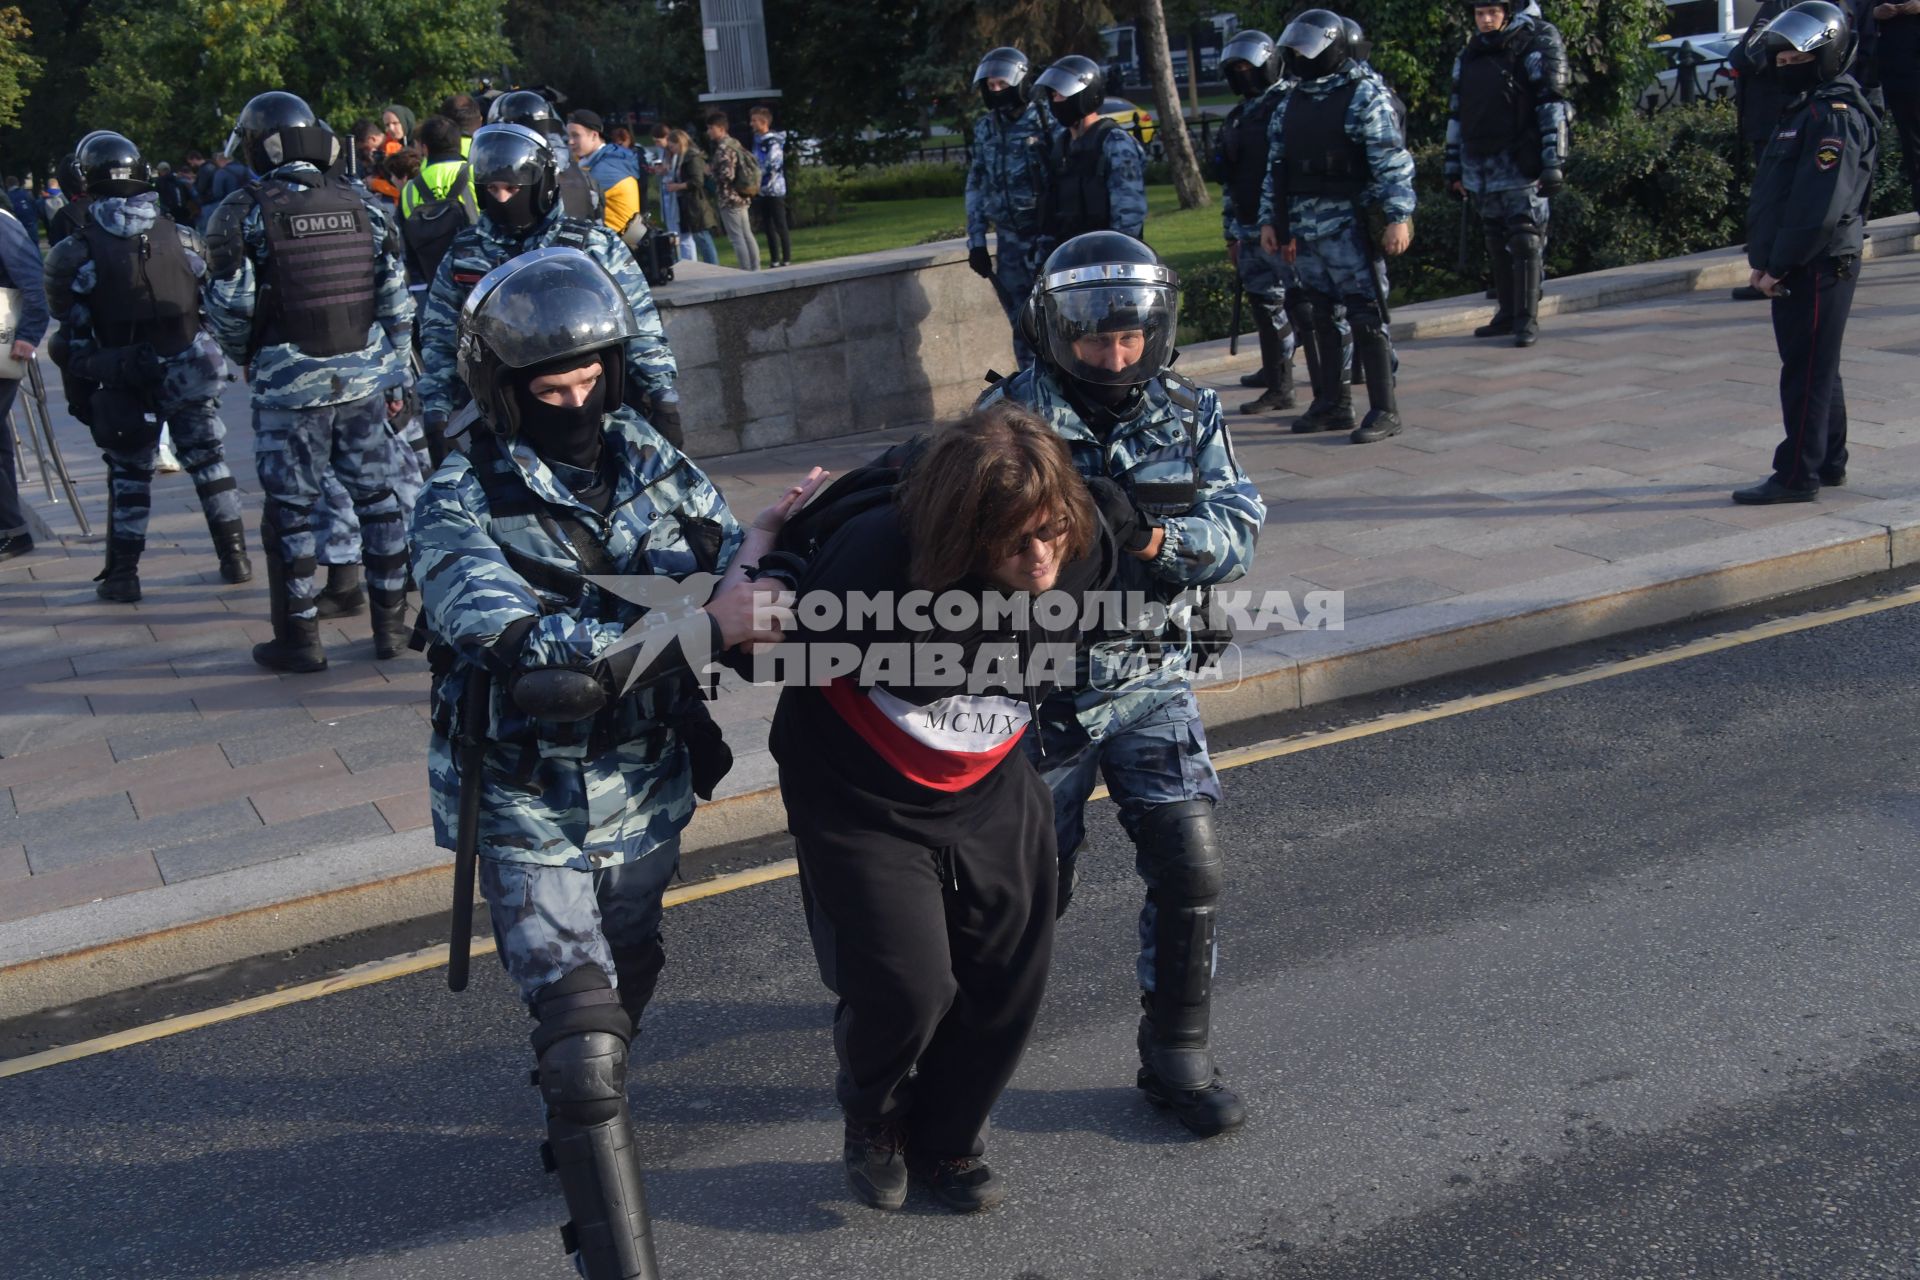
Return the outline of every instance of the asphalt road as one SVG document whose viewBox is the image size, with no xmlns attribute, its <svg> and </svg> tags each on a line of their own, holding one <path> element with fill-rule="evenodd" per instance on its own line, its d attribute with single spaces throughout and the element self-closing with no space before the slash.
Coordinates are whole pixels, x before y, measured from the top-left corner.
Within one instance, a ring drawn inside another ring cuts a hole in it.
<svg viewBox="0 0 1920 1280">
<path fill-rule="evenodd" d="M 1232 857 L 1215 1042 L 1254 1116 L 1238 1136 L 1197 1143 L 1133 1093 L 1131 939 L 1137 884 L 1110 810 L 1102 806 L 1035 1043 L 997 1115 L 991 1154 L 1010 1182 L 1009 1204 L 978 1218 L 953 1218 L 916 1196 L 902 1215 L 880 1215 L 851 1202 L 840 1180 L 827 1015 L 789 879 L 670 911 L 668 971 L 639 1048 L 632 1093 L 669 1277 L 1233 1278 L 1920 1277 L 1920 861 L 1913 856 L 1920 819 L 1920 608 L 1906 608 L 1247 767 L 1227 774 L 1223 820 Z M 432 972 L 0 1081 L 0 1273 L 8 1277 L 319 1277 L 370 1280 L 569 1276 L 554 1231 L 565 1210 L 537 1160 L 538 1101 L 526 1082 L 528 1024 L 490 961 L 460 998 Z"/>
</svg>

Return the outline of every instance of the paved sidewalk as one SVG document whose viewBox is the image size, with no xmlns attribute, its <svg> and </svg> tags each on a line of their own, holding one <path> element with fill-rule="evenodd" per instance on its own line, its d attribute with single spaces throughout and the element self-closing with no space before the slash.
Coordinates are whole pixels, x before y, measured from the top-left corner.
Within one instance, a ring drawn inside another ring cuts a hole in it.
<svg viewBox="0 0 1920 1280">
<path fill-rule="evenodd" d="M 1217 718 L 1258 714 L 1899 564 L 1920 498 L 1920 335 L 1920 255 L 1867 263 L 1848 338 L 1845 372 L 1854 454 L 1848 485 L 1809 505 L 1736 508 L 1727 491 L 1765 475 L 1780 428 L 1767 306 L 1732 302 L 1718 289 L 1553 317 L 1533 350 L 1453 336 L 1401 343 L 1404 435 L 1372 447 L 1288 433 L 1287 417 L 1233 418 L 1237 452 L 1270 504 L 1251 589 L 1344 591 L 1346 631 L 1273 636 L 1248 647 L 1248 682 L 1208 703 Z M 237 925 L 223 942 L 169 932 L 168 957 L 141 962 L 178 971 L 313 935 L 352 893 L 382 894 L 387 919 L 444 897 L 444 860 L 426 832 L 424 665 L 416 656 L 376 663 L 364 617 L 326 628 L 332 668 L 319 676 L 274 676 L 252 666 L 246 646 L 269 635 L 263 580 L 235 588 L 220 583 L 190 482 L 177 474 L 157 481 L 142 604 L 113 607 L 93 597 L 99 547 L 81 542 L 66 506 L 46 502 L 36 474 L 24 491 L 61 541 L 0 569 L 0 972 L 19 972 L 65 952 L 86 951 L 98 990 L 127 979 L 110 954 L 118 941 L 277 904 L 303 904 Z M 779 829 L 765 740 L 773 693 L 738 689 L 716 707 L 739 759 L 721 802 L 703 811 L 694 838 L 708 843 Z M 869 456 L 899 431 L 703 461 L 744 518 L 813 462 L 838 470 Z M 78 424 L 56 411 L 63 447 L 97 531 L 104 518 L 103 467 Z M 229 456 L 257 512 L 243 387 L 226 391 Z M 1245 357 L 1219 382 L 1229 408 L 1249 397 L 1236 384 Z M 1656 605 L 1654 590 L 1691 583 L 1695 594 Z M 36 1006 L 0 999 L 0 1015 Z"/>
</svg>

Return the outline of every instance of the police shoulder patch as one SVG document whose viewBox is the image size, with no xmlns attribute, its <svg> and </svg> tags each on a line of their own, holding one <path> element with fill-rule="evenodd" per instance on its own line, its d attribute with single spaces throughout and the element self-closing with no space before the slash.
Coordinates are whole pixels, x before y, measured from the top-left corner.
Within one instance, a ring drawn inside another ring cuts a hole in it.
<svg viewBox="0 0 1920 1280">
<path fill-rule="evenodd" d="M 1815 159 L 1818 168 L 1824 171 L 1833 169 L 1838 163 L 1844 149 L 1844 139 L 1828 137 L 1821 139 L 1815 151 Z"/>
</svg>

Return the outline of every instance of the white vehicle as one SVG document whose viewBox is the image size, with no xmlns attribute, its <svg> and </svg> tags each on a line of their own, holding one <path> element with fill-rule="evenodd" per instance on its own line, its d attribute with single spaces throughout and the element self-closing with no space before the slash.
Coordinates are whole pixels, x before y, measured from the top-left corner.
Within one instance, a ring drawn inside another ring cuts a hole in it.
<svg viewBox="0 0 1920 1280">
<path fill-rule="evenodd" d="M 1649 45 L 1665 57 L 1666 63 L 1640 97 L 1639 107 L 1648 112 L 1689 100 L 1700 101 L 1733 98 L 1735 81 L 1726 59 L 1746 33 L 1742 30 L 1692 36 L 1663 38 Z M 1692 82 L 1690 95 L 1685 91 L 1688 78 Z"/>
</svg>

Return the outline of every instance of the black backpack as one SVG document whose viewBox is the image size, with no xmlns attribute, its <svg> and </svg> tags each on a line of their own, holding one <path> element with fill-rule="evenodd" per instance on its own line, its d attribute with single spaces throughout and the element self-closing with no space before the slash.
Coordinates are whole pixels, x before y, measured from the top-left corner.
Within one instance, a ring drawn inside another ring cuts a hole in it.
<svg viewBox="0 0 1920 1280">
<path fill-rule="evenodd" d="M 776 538 L 774 549 L 762 557 L 752 577 L 773 579 L 794 590 L 811 560 L 840 528 L 855 517 L 892 502 L 903 475 L 923 448 L 923 438 L 917 437 L 885 452 L 873 461 L 845 472 L 817 493 L 807 505 L 787 519 Z"/>
<path fill-rule="evenodd" d="M 477 209 L 470 189 L 471 169 L 463 163 L 446 197 L 424 199 L 400 221 L 410 279 L 417 284 L 431 283 L 457 232 L 476 221 Z M 409 179 L 409 187 L 418 182 L 422 194 L 431 197 L 431 190 L 420 176 Z"/>
</svg>

